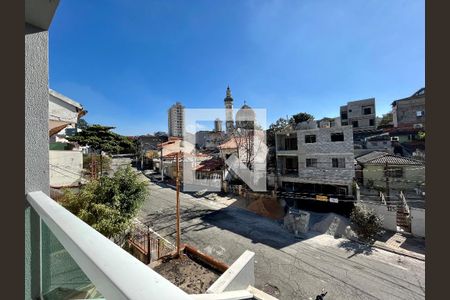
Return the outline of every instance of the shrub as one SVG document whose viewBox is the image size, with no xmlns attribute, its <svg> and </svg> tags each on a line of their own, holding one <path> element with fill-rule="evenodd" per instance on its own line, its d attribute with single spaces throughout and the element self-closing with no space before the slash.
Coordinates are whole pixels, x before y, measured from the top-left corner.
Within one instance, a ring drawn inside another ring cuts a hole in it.
<svg viewBox="0 0 450 300">
<path fill-rule="evenodd" d="M 354 229 L 356 233 L 360 239 L 366 242 L 372 242 L 376 236 L 382 232 L 382 218 L 375 214 L 371 209 L 367 208 L 364 204 L 360 203 L 356 203 L 350 215 L 350 219 L 355 228 Z"/>
<path fill-rule="evenodd" d="M 87 174 L 89 174 L 91 170 L 91 164 L 93 160 L 97 162 L 97 169 L 99 173 L 101 168 L 103 169 L 103 173 L 106 173 L 111 170 L 111 166 L 112 160 L 109 156 L 104 155 L 102 156 L 102 160 L 100 160 L 100 155 L 98 154 L 86 154 L 84 155 L 83 156 L 83 168 Z M 101 164 L 102 166 L 99 165 Z"/>
<path fill-rule="evenodd" d="M 135 216 L 146 197 L 148 192 L 145 182 L 140 182 L 137 174 L 129 166 L 125 168 L 121 168 L 111 177 L 104 176 L 97 180 L 93 180 L 81 188 L 78 193 L 65 189 L 62 203 L 66 208 L 82 220 L 107 237 L 110 238 L 122 233 L 129 227 L 131 221 Z"/>
</svg>

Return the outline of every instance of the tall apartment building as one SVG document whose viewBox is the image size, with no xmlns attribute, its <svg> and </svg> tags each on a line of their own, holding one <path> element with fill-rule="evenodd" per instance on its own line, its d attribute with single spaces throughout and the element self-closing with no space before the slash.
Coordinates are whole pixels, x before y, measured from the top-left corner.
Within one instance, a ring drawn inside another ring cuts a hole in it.
<svg viewBox="0 0 450 300">
<path fill-rule="evenodd" d="M 304 193 L 331 195 L 349 196 L 353 193 L 352 189 L 353 179 L 355 175 L 354 166 L 353 139 L 352 126 L 318 127 L 316 121 L 310 121 L 299 124 L 294 131 L 276 133 L 276 154 L 278 174 L 278 183 L 283 190 Z"/>
<path fill-rule="evenodd" d="M 351 125 L 353 126 L 353 132 L 358 132 L 376 130 L 376 119 L 375 102 L 375 98 L 371 98 L 367 99 L 348 102 L 347 105 L 340 107 L 340 117 L 342 126 Z"/>
<path fill-rule="evenodd" d="M 411 96 L 403 99 L 395 100 L 392 104 L 393 122 L 395 128 L 406 128 L 421 129 L 425 127 L 425 88 L 422 88 Z"/>
<path fill-rule="evenodd" d="M 176 102 L 168 111 L 168 126 L 169 136 L 173 136 L 182 137 L 183 135 L 184 128 L 185 124 L 184 107 L 180 102 Z"/>
</svg>

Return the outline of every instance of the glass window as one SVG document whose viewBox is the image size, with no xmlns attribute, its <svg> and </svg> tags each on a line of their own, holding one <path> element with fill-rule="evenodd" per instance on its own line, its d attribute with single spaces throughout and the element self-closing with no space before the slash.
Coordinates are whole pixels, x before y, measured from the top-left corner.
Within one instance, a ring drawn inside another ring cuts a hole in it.
<svg viewBox="0 0 450 300">
<path fill-rule="evenodd" d="M 358 121 L 353 121 L 352 123 L 353 127 L 356 127 L 354 128 L 358 127 L 359 123 L 358 125 Z"/>
<path fill-rule="evenodd" d="M 386 177 L 399 178 L 403 177 L 403 168 L 397 167 L 388 167 L 385 171 L 385 175 Z"/>
<path fill-rule="evenodd" d="M 332 158 L 332 167 L 335 168 L 345 168 L 345 158 Z"/>
<path fill-rule="evenodd" d="M 369 125 L 372 126 L 376 125 L 375 124 L 375 120 L 374 119 L 370 119 L 369 121 Z"/>
<path fill-rule="evenodd" d="M 305 143 L 315 143 L 316 141 L 316 135 L 305 135 Z"/>
<path fill-rule="evenodd" d="M 317 167 L 317 159 L 313 158 L 309 158 L 311 159 L 306 159 L 306 167 Z"/>
<path fill-rule="evenodd" d="M 368 115 L 372 113 L 371 107 L 365 107 L 367 108 L 363 108 L 363 113 L 364 115 Z"/>
<path fill-rule="evenodd" d="M 344 141 L 344 134 L 342 132 L 339 132 L 335 133 L 331 133 L 331 141 L 334 142 L 340 141 Z"/>
</svg>

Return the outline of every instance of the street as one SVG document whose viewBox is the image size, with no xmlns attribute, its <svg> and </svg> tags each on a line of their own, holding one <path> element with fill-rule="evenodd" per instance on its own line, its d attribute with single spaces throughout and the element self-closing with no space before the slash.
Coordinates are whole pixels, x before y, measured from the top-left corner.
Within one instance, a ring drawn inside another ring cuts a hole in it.
<svg viewBox="0 0 450 300">
<path fill-rule="evenodd" d="M 280 299 L 312 299 L 324 289 L 329 292 L 324 299 L 425 299 L 425 262 L 374 248 L 364 248 L 359 244 L 343 239 L 337 239 L 326 234 L 316 235 L 312 234 L 310 238 L 301 240 L 282 228 L 279 223 L 234 206 L 225 206 L 204 198 L 196 198 L 180 192 L 181 212 L 181 242 L 189 244 L 225 263 L 232 264 L 246 249 L 255 252 L 255 267 L 256 287 L 270 293 Z M 175 190 L 163 184 L 159 185 L 148 180 L 150 193 L 139 214 L 139 219 L 172 242 L 175 240 Z"/>
</svg>

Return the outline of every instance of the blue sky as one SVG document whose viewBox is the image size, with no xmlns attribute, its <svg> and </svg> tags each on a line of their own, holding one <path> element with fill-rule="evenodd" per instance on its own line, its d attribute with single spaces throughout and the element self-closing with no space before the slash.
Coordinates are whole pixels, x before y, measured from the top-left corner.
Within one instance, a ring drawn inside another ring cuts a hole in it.
<svg viewBox="0 0 450 300">
<path fill-rule="evenodd" d="M 88 122 L 116 126 L 116 132 L 127 135 L 145 134 L 160 130 L 167 131 L 167 109 L 178 100 L 188 108 L 222 108 L 227 84 L 231 87 L 236 106 L 243 106 L 244 99 L 251 107 L 267 109 L 268 124 L 283 116 L 305 111 L 318 118 L 338 116 L 340 106 L 348 101 L 376 97 L 377 115 L 388 112 L 393 100 L 409 96 L 425 85 L 425 21 L 423 0 L 348 0 L 344 1 L 322 0 L 194 0 L 123 1 L 115 0 L 62 0 L 50 28 L 49 56 L 50 62 L 50 87 L 81 103 L 89 111 L 85 118 Z"/>
</svg>

